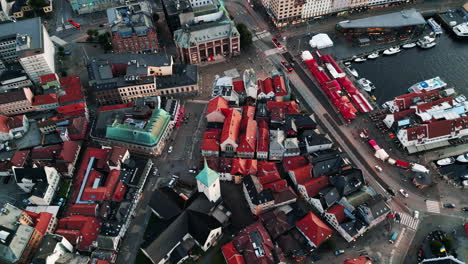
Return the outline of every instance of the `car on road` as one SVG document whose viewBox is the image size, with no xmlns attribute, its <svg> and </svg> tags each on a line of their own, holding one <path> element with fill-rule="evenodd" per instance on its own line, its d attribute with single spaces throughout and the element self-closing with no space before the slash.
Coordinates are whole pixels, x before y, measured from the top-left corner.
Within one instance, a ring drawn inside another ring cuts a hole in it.
<svg viewBox="0 0 468 264">
<path fill-rule="evenodd" d="M 374 166 L 377 171 L 382 172 L 383 171 L 382 167 L 378 166 L 380 165 L 376 165 Z"/>
<path fill-rule="evenodd" d="M 72 25 L 78 29 L 80 29 L 81 25 L 75 22 L 71 19 L 67 19 L 68 22 Z"/>
<path fill-rule="evenodd" d="M 172 176 L 168 184 L 168 187 L 173 188 L 178 180 L 179 178 L 180 177 L 176 175 L 172 175 Z"/>
<path fill-rule="evenodd" d="M 462 209 L 463 211 L 468 212 L 468 207 L 463 207 Z"/>
<path fill-rule="evenodd" d="M 173 146 L 170 146 L 168 150 L 168 153 L 171 153 L 173 150 Z"/>
<path fill-rule="evenodd" d="M 337 250 L 334 252 L 335 256 L 338 256 L 345 253 L 345 251 L 343 250 Z"/>
<path fill-rule="evenodd" d="M 289 72 L 292 72 L 293 70 L 293 69 L 291 65 L 292 64 L 289 64 L 286 60 L 282 60 L 281 63 L 285 69 Z"/>
<path fill-rule="evenodd" d="M 455 208 L 455 204 L 451 203 L 446 203 L 442 205 L 444 206 L 442 207 L 447 208 Z"/>
<path fill-rule="evenodd" d="M 189 169 L 189 173 L 194 173 L 194 175 L 197 171 L 193 169 Z"/>
<path fill-rule="evenodd" d="M 277 38 L 272 38 L 272 40 L 274 44 L 277 48 L 282 48 L 283 47 L 280 42 L 279 42 Z"/>
<path fill-rule="evenodd" d="M 392 189 L 388 188 L 386 190 L 391 196 L 395 196 L 396 195 L 394 191 Z"/>
<path fill-rule="evenodd" d="M 415 210 L 413 216 L 415 219 L 419 219 L 419 211 Z"/>
<path fill-rule="evenodd" d="M 409 195 L 404 189 L 400 189 L 399 191 L 406 199 L 407 197 L 408 199 Z"/>
</svg>

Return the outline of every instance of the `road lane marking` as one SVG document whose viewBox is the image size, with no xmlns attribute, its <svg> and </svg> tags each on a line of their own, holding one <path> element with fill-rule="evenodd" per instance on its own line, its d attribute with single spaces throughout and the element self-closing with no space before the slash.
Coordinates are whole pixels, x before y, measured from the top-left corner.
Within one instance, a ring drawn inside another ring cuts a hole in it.
<svg viewBox="0 0 468 264">
<path fill-rule="evenodd" d="M 404 225 L 408 227 L 413 230 L 417 230 L 418 225 L 419 223 L 419 219 L 416 219 L 410 215 L 409 215 L 405 213 L 399 212 L 400 218 L 401 216 L 400 224 Z"/>
</svg>

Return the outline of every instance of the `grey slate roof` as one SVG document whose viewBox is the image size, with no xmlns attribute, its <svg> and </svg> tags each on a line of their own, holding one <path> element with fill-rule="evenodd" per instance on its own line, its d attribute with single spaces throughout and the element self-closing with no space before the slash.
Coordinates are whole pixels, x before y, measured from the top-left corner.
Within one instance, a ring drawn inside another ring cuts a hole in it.
<svg viewBox="0 0 468 264">
<path fill-rule="evenodd" d="M 447 256 L 438 258 L 427 259 L 422 261 L 422 264 L 465 264 L 465 262 L 461 261 L 450 255 L 451 256 Z"/>
<path fill-rule="evenodd" d="M 184 208 L 179 199 L 175 198 L 169 191 L 165 191 L 162 189 L 157 189 L 153 194 L 148 204 L 152 210 L 154 210 L 161 217 L 166 220 L 171 219 L 182 213 Z M 175 194 L 174 192 L 171 193 Z"/>
<path fill-rule="evenodd" d="M 146 252 L 154 263 L 159 263 L 168 253 L 175 246 L 181 241 L 186 234 L 190 234 L 195 240 L 201 244 L 205 243 L 211 231 L 221 226 L 221 224 L 212 217 L 201 213 L 189 210 L 186 210 L 174 220 L 170 226 L 152 242 L 142 249 Z"/>
<path fill-rule="evenodd" d="M 424 25 L 426 22 L 423 16 L 418 12 L 414 9 L 410 9 L 403 11 L 365 18 L 353 20 L 339 22 L 338 25 L 343 28 L 370 28 L 377 27 L 386 28 L 421 25 Z"/>
<path fill-rule="evenodd" d="M 198 84 L 198 66 L 189 64 L 173 64 L 173 74 L 169 76 L 158 76 L 156 81 L 157 89 L 163 89 L 183 86 L 194 85 Z"/>
<path fill-rule="evenodd" d="M 32 264 L 45 264 L 46 262 L 47 257 L 53 253 L 55 249 L 57 244 L 61 242 L 64 238 L 63 236 L 52 234 L 46 234 L 43 238 L 41 242 L 38 250 L 35 255 L 34 259 L 32 260 Z"/>
<path fill-rule="evenodd" d="M 360 169 L 352 169 L 348 170 L 345 170 L 341 175 L 331 176 L 330 179 L 330 183 L 337 188 L 341 195 L 342 196 L 346 196 L 358 190 L 363 186 L 364 182 L 364 180 L 362 172 Z"/>
</svg>

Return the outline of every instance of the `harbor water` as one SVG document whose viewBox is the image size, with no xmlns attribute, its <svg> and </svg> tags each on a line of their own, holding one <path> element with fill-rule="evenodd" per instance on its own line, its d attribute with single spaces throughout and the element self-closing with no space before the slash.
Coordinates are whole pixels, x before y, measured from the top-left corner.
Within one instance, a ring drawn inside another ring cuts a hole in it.
<svg viewBox="0 0 468 264">
<path fill-rule="evenodd" d="M 438 39 L 438 43 L 435 47 L 426 50 L 415 47 L 411 49 L 403 49 L 400 53 L 389 56 L 385 56 L 381 54 L 379 58 L 360 63 L 353 62 L 352 65 L 359 73 L 359 78 L 366 78 L 373 82 L 376 87 L 374 94 L 377 98 L 377 103 L 381 104 L 399 95 L 406 93 L 408 88 L 415 83 L 438 76 L 448 84 L 448 87 L 454 87 L 459 93 L 468 95 L 468 42 L 457 40 L 447 34 L 443 34 Z"/>
</svg>

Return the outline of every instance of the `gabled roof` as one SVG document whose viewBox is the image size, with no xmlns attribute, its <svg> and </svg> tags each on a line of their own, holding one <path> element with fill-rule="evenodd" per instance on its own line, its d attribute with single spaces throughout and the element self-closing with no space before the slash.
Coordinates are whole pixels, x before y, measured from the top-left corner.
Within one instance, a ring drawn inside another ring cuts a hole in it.
<svg viewBox="0 0 468 264">
<path fill-rule="evenodd" d="M 312 170 L 313 166 L 309 164 L 306 165 L 292 170 L 291 169 L 291 174 L 292 172 L 298 184 L 310 180 L 312 177 Z"/>
<path fill-rule="evenodd" d="M 206 186 L 210 186 L 219 178 L 219 174 L 208 167 L 206 160 L 205 160 L 204 164 L 204 168 L 197 174 L 196 179 L 202 183 Z"/>
<path fill-rule="evenodd" d="M 267 122 L 263 120 L 259 122 L 258 123 L 258 129 L 257 152 L 268 152 L 269 148 L 269 133 L 268 124 L 266 123 Z"/>
<path fill-rule="evenodd" d="M 237 142 L 239 136 L 241 119 L 241 115 L 238 111 L 234 109 L 230 109 L 230 111 L 228 115 L 225 120 L 222 131 L 220 142 L 221 143 L 225 142 L 227 139 L 231 139 L 232 141 Z"/>
<path fill-rule="evenodd" d="M 221 131 L 220 129 L 209 129 L 204 132 L 202 141 L 201 150 L 210 151 L 219 151 L 220 146 L 219 148 L 220 143 L 219 142 Z"/>
<path fill-rule="evenodd" d="M 327 210 L 327 213 L 332 214 L 335 216 L 339 224 L 343 223 L 346 219 L 346 216 L 344 211 L 345 209 L 345 207 L 344 206 L 339 204 L 335 204 Z"/>
<path fill-rule="evenodd" d="M 244 82 L 241 80 L 237 81 L 233 81 L 233 86 L 234 90 L 238 93 L 245 92 Z"/>
<path fill-rule="evenodd" d="M 257 123 L 256 121 L 252 119 L 248 119 L 246 126 L 245 131 L 241 136 L 241 138 L 238 147 L 236 151 L 239 152 L 255 152 L 256 148 L 257 134 Z"/>
<path fill-rule="evenodd" d="M 323 189 L 329 185 L 329 181 L 328 177 L 322 176 L 323 177 L 314 178 L 308 181 L 307 181 L 300 183 L 301 186 L 302 184 L 305 188 L 309 197 L 314 197 Z"/>
<path fill-rule="evenodd" d="M 249 175 L 256 175 L 257 173 L 257 160 L 253 159 L 247 159 L 236 158 L 232 159 L 232 165 L 231 169 L 230 174 L 234 175 L 239 174 L 244 176 Z"/>
<path fill-rule="evenodd" d="M 242 254 L 239 253 L 235 247 L 233 241 L 232 241 L 227 244 L 223 246 L 222 245 L 221 251 L 222 249 L 222 253 L 227 263 L 228 264 L 244 264 L 246 263 Z"/>
<path fill-rule="evenodd" d="M 285 96 L 289 93 L 287 91 L 284 77 L 277 75 L 279 76 L 274 76 L 273 79 L 274 91 L 276 96 Z"/>
<path fill-rule="evenodd" d="M 11 161 L 12 166 L 19 167 L 23 167 L 29 155 L 30 151 L 31 150 L 20 150 L 22 151 L 17 151 L 14 153 L 12 158 Z"/>
<path fill-rule="evenodd" d="M 10 133 L 10 129 L 8 125 L 9 117 L 4 116 L 0 115 L 0 133 L 6 133 L 6 134 Z"/>
<path fill-rule="evenodd" d="M 295 156 L 291 157 L 284 157 L 283 160 L 283 166 L 287 172 L 307 165 L 309 164 L 309 162 L 307 158 L 303 156 Z"/>
<path fill-rule="evenodd" d="M 309 212 L 305 217 L 300 220 L 296 222 L 296 227 L 317 247 L 319 247 L 321 243 L 330 237 L 333 232 L 333 230 L 328 227 L 321 219 L 311 212 Z"/>
<path fill-rule="evenodd" d="M 59 159 L 65 161 L 69 162 L 73 162 L 78 154 L 78 153 L 80 146 L 77 141 L 66 141 L 62 144 L 62 148 L 60 153 L 58 156 Z"/>
<path fill-rule="evenodd" d="M 229 108 L 228 101 L 221 96 L 218 96 L 210 100 L 208 104 L 206 113 L 207 115 L 215 111 L 219 111 L 222 109 L 227 109 Z"/>
<path fill-rule="evenodd" d="M 8 126 L 11 130 L 12 129 L 23 127 L 24 124 L 23 124 L 25 120 L 23 119 L 26 119 L 26 115 L 18 115 L 16 116 L 10 117 L 8 121 Z"/>
<path fill-rule="evenodd" d="M 52 93 L 50 94 L 38 95 L 34 96 L 33 100 L 32 105 L 36 106 L 41 105 L 53 104 L 57 104 L 58 102 L 56 93 Z"/>
</svg>

